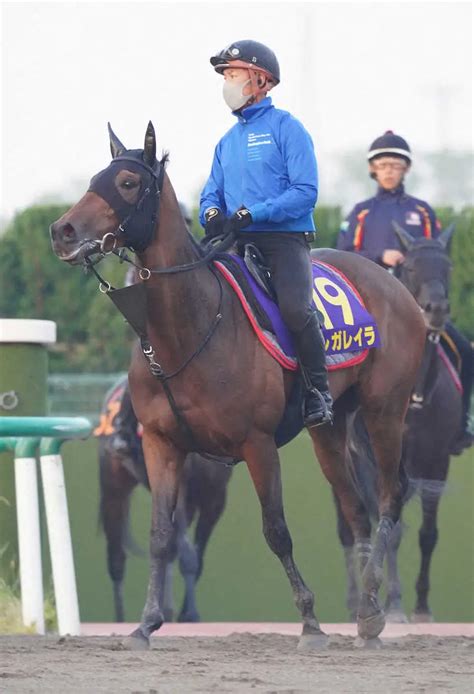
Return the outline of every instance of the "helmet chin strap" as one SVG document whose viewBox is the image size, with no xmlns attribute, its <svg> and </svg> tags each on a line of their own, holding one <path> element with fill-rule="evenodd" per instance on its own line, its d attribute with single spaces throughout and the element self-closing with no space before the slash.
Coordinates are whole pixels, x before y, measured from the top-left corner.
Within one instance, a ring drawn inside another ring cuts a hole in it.
<svg viewBox="0 0 474 694">
<path fill-rule="evenodd" d="M 269 90 L 267 87 L 267 78 L 263 75 L 261 71 L 249 69 L 248 71 L 252 89 L 252 93 L 248 100 L 243 108 L 252 104 L 255 103 L 256 99 L 262 94 L 266 94 Z M 259 81 L 263 79 L 263 82 Z"/>
</svg>

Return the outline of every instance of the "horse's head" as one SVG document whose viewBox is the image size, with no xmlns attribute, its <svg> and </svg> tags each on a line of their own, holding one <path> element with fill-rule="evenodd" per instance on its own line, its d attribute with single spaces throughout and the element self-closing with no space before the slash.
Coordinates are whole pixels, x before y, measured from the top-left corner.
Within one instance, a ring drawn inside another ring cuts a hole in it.
<svg viewBox="0 0 474 694">
<path fill-rule="evenodd" d="M 449 248 L 455 225 L 451 225 L 436 239 L 416 239 L 400 227 L 397 223 L 393 221 L 393 226 L 401 244 L 405 257 L 404 262 L 397 266 L 395 274 L 398 278 L 408 289 L 414 297 L 422 310 L 426 325 L 429 330 L 438 331 L 442 330 L 449 317 L 450 308 L 448 298 L 451 263 L 449 256 Z"/>
<path fill-rule="evenodd" d="M 53 250 L 60 259 L 73 264 L 82 263 L 89 256 L 99 252 L 107 253 L 120 246 L 125 246 L 141 252 L 150 244 L 157 219 L 158 201 L 165 158 L 159 163 L 156 158 L 156 141 L 153 124 L 149 122 L 145 136 L 144 149 L 127 150 L 108 125 L 112 160 L 108 167 L 95 175 L 91 180 L 88 190 L 82 198 L 58 220 L 51 225 L 50 232 Z"/>
</svg>

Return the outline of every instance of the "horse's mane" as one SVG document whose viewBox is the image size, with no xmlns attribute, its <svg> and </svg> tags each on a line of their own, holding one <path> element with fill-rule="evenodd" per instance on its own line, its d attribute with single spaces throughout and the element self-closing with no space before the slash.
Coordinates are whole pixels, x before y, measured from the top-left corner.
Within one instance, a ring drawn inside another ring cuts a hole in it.
<svg viewBox="0 0 474 694">
<path fill-rule="evenodd" d="M 159 161 L 160 166 L 162 166 L 166 168 L 167 164 L 169 163 L 170 155 L 169 151 L 165 150 L 163 150 L 161 159 Z"/>
</svg>

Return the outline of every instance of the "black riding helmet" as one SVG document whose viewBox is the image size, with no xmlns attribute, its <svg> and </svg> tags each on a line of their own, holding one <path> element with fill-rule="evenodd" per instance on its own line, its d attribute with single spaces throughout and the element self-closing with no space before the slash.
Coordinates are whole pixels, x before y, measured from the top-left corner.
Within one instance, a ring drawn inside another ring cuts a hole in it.
<svg viewBox="0 0 474 694">
<path fill-rule="evenodd" d="M 406 140 L 389 129 L 381 136 L 375 139 L 371 145 L 367 157 L 369 162 L 373 161 L 379 157 L 384 156 L 390 156 L 402 158 L 409 164 L 411 164 L 412 157 L 410 148 Z"/>
<path fill-rule="evenodd" d="M 244 67 L 264 70 L 272 79 L 277 85 L 280 81 L 280 70 L 278 61 L 273 51 L 263 44 L 252 40 L 240 40 L 232 43 L 214 56 L 210 58 L 210 62 L 216 71 L 222 74 L 224 69 L 228 68 L 231 61 L 237 67 Z"/>
</svg>

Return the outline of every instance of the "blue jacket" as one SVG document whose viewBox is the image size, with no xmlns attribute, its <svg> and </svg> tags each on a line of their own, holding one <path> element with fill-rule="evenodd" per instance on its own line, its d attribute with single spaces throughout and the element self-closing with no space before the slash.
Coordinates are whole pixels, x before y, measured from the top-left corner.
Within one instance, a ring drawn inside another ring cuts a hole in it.
<svg viewBox="0 0 474 694">
<path fill-rule="evenodd" d="M 379 188 L 376 196 L 357 204 L 341 226 L 337 246 L 340 250 L 354 251 L 384 266 L 381 259 L 384 251 L 388 249 L 394 249 L 401 250 L 400 243 L 392 225 L 392 220 L 396 221 L 400 226 L 414 237 L 436 238 L 440 231 L 440 225 L 432 208 L 425 202 L 406 194 L 402 184 L 395 191 L 389 191 Z"/>
<path fill-rule="evenodd" d="M 287 112 L 273 107 L 271 98 L 267 97 L 260 102 L 235 113 L 239 121 L 222 138 L 216 147 L 210 176 L 202 192 L 200 202 L 200 223 L 205 226 L 204 214 L 210 207 L 217 207 L 229 217 L 242 206 L 249 209 L 254 223 L 243 231 L 287 231 L 309 232 L 315 229 L 312 214 L 318 195 L 318 179 L 317 166 L 312 139 L 301 123 Z"/>
</svg>

